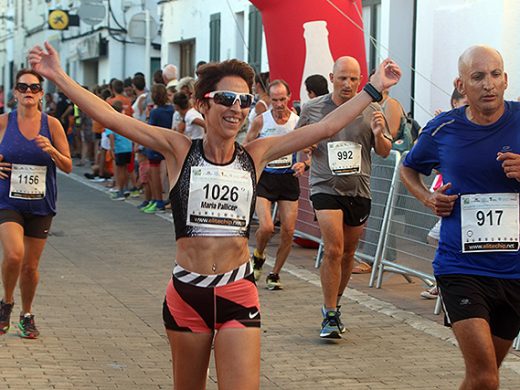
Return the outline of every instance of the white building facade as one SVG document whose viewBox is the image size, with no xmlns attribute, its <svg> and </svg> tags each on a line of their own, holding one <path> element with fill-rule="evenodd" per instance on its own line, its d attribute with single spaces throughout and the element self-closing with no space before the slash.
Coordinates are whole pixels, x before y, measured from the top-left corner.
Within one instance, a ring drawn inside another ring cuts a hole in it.
<svg viewBox="0 0 520 390">
<path fill-rule="evenodd" d="M 153 0 L 24 0 L 2 0 L 0 5 L 3 17 L 0 18 L 0 25 L 5 33 L 0 38 L 0 74 L 2 78 L 0 82 L 8 89 L 12 87 L 14 76 L 19 69 L 27 66 L 27 52 L 35 44 L 42 45 L 44 41 L 49 41 L 59 52 L 63 67 L 78 82 L 89 87 L 106 82 L 115 77 L 121 79 L 133 76 L 135 72 L 144 72 L 148 68 L 151 74 L 147 77 L 149 81 L 153 70 L 160 68 L 160 40 L 159 21 L 157 15 L 157 2 Z M 69 26 L 67 30 L 55 30 L 48 28 L 49 11 L 58 9 L 66 11 L 71 15 L 79 15 L 83 2 L 104 8 L 104 16 L 87 24 L 81 16 L 79 26 Z M 152 27 L 157 26 L 152 32 L 147 58 L 143 55 L 145 51 L 145 39 L 139 38 L 138 33 L 142 32 L 144 24 L 139 18 L 133 19 L 135 14 L 144 14 L 144 10 L 148 10 Z"/>
<path fill-rule="evenodd" d="M 162 35 L 161 54 L 163 64 L 172 63 L 179 67 L 181 77 L 186 76 L 193 76 L 196 63 L 200 61 L 220 61 L 232 58 L 236 58 L 248 62 L 258 70 L 265 71 L 269 70 L 265 40 L 260 13 L 248 0 L 164 0 L 159 2 Z"/>
</svg>

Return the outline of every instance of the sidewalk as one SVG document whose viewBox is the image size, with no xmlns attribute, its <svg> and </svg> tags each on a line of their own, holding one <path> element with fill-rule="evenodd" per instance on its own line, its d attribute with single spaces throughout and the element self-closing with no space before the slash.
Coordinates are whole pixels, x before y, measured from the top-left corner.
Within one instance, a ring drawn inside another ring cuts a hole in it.
<svg viewBox="0 0 520 390">
<path fill-rule="evenodd" d="M 172 389 L 170 354 L 161 318 L 162 301 L 175 256 L 175 246 L 169 214 L 158 216 L 141 214 L 134 206 L 138 201 L 113 201 L 95 185 L 75 175 L 67 176 L 59 175 L 59 213 L 53 224 L 50 237 L 41 262 L 41 278 L 34 309 L 41 336 L 38 340 L 21 340 L 13 329 L 0 339 L 0 389 Z M 263 279 L 259 284 L 263 323 L 261 389 L 319 389 L 331 387 L 342 389 L 455 389 L 463 376 L 463 362 L 449 330 L 438 324 L 441 316 L 432 316 L 433 302 L 420 300 L 418 293 L 423 287 L 419 284 L 409 285 L 399 276 L 390 276 L 382 290 L 367 289 L 367 275 L 356 275 L 343 303 L 343 318 L 349 330 L 340 342 L 319 340 L 321 292 L 318 273 L 313 267 L 315 251 L 295 247 L 282 275 L 284 291 L 267 291 Z M 501 389 L 520 389 L 520 358 L 510 353 L 501 372 Z M 215 370 L 212 361 L 207 389 L 217 389 Z M 427 314 L 423 317 L 412 312 L 414 304 Z M 17 305 L 12 313 L 18 314 L 20 298 L 16 295 Z M 274 240 L 267 252 L 274 255 Z M 383 297 L 399 306 L 383 301 Z"/>
</svg>

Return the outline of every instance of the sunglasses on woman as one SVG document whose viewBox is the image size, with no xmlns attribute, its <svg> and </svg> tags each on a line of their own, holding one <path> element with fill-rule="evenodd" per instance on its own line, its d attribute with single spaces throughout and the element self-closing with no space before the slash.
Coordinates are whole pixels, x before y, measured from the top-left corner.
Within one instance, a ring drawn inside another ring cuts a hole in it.
<svg viewBox="0 0 520 390">
<path fill-rule="evenodd" d="M 34 94 L 42 91 L 42 85 L 38 83 L 31 84 L 23 83 L 17 83 L 15 87 L 16 90 L 22 93 L 24 93 L 29 89 Z"/>
<path fill-rule="evenodd" d="M 228 107 L 232 106 L 238 101 L 242 109 L 249 108 L 252 104 L 254 97 L 252 94 L 246 93 L 238 93 L 230 91 L 214 91 L 205 94 L 203 97 L 213 99 L 215 103 Z"/>
</svg>

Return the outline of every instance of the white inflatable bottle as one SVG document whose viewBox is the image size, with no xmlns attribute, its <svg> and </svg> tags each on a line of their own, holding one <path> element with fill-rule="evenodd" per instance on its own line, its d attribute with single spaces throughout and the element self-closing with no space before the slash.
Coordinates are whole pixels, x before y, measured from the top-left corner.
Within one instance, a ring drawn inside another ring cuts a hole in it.
<svg viewBox="0 0 520 390">
<path fill-rule="evenodd" d="M 330 49 L 328 37 L 327 22 L 322 20 L 303 23 L 306 54 L 302 77 L 300 92 L 300 104 L 302 105 L 309 100 L 304 82 L 307 77 L 315 74 L 319 74 L 323 76 L 327 79 L 330 93 L 332 90 L 332 83 L 330 82 L 329 75 L 332 71 L 334 61 Z"/>
</svg>

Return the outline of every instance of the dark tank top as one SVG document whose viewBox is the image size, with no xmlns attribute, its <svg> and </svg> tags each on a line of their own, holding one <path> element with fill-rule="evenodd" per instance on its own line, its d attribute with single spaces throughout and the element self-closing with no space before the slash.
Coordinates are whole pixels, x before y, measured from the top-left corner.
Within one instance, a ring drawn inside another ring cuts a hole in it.
<svg viewBox="0 0 520 390">
<path fill-rule="evenodd" d="M 256 172 L 252 158 L 242 146 L 235 142 L 235 149 L 232 159 L 229 163 L 219 165 L 208 161 L 204 155 L 202 139 L 194 139 L 183 165 L 177 182 L 170 192 L 176 239 L 184 237 L 249 237 L 250 222 L 254 212 L 256 200 Z"/>
<path fill-rule="evenodd" d="M 17 111 L 15 110 L 9 113 L 7 126 L 0 147 L 0 153 L 4 156 L 3 160 L 14 165 L 8 179 L 0 180 L 0 209 L 8 209 L 36 215 L 43 215 L 56 214 L 56 198 L 57 194 L 56 177 L 56 167 L 54 162 L 48 154 L 38 147 L 34 139 L 29 141 L 19 130 L 17 120 Z M 47 114 L 41 113 L 40 135 L 47 137 L 52 143 Z M 40 185 L 40 178 L 45 181 L 45 186 Z M 14 166 L 19 165 L 21 170 L 15 171 Z M 40 173 L 46 168 L 45 177 Z M 24 185 L 21 192 L 17 186 Z M 40 190 L 43 186 L 44 193 Z"/>
</svg>

